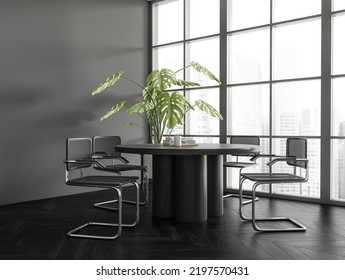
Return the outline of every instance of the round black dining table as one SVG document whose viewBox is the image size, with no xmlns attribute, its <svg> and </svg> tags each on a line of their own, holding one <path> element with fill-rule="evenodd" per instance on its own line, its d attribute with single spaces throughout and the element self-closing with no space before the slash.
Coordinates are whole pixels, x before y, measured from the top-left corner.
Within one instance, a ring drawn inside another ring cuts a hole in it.
<svg viewBox="0 0 345 280">
<path fill-rule="evenodd" d="M 244 154 L 260 152 L 260 146 L 256 145 L 238 144 L 199 144 L 196 146 L 165 146 L 161 144 L 130 144 L 116 146 L 116 151 L 123 153 L 127 153 L 144 155 L 147 154 L 152 155 L 152 172 L 153 176 L 152 203 L 152 212 L 154 217 L 159 218 L 173 218 L 178 221 L 183 222 L 202 222 L 206 221 L 208 217 L 218 217 L 223 215 L 223 156 L 228 154 L 237 153 L 244 153 Z"/>
</svg>

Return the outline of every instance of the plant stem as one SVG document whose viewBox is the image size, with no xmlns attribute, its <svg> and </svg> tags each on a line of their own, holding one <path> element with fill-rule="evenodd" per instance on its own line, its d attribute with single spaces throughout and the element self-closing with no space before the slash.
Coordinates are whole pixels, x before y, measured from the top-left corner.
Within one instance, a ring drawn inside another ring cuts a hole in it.
<svg viewBox="0 0 345 280">
<path fill-rule="evenodd" d="M 186 66 L 176 71 L 175 70 L 175 74 L 176 74 L 181 71 L 190 67 L 191 67 L 191 65 L 187 65 L 189 66 Z"/>
<path fill-rule="evenodd" d="M 185 114 L 190 110 L 196 106 L 196 104 L 195 104 L 193 105 L 191 106 L 193 107 L 189 107 L 184 113 Z"/>
<path fill-rule="evenodd" d="M 148 132 L 148 133 L 151 138 L 153 137 L 149 129 L 146 128 L 137 124 L 133 124 L 138 127 L 139 127 Z"/>
<path fill-rule="evenodd" d="M 138 112 L 134 112 L 136 113 L 148 123 L 148 121 L 147 117 L 142 114 Z M 126 107 L 128 109 L 131 107 L 124 105 L 124 107 Z"/>
<path fill-rule="evenodd" d="M 157 105 L 153 97 L 149 91 L 143 86 L 137 82 L 131 79 L 124 76 L 121 76 L 121 78 L 125 78 L 124 79 L 129 81 L 135 84 L 141 88 L 147 93 L 151 100 L 153 105 L 153 109 L 155 112 L 154 116 L 154 120 L 155 126 L 158 126 L 159 124 L 158 113 L 156 107 Z"/>
<path fill-rule="evenodd" d="M 146 92 L 149 96 L 154 105 L 156 105 L 154 101 L 155 101 L 152 96 L 150 92 L 143 86 L 137 82 L 131 79 L 124 76 L 121 76 L 121 78 L 123 78 L 137 85 Z"/>
</svg>

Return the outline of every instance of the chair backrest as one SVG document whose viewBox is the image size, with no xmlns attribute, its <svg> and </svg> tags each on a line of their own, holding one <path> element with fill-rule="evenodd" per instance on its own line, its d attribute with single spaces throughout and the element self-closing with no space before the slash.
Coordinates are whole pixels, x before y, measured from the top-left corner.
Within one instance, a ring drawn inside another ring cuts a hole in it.
<svg viewBox="0 0 345 280">
<path fill-rule="evenodd" d="M 288 138 L 286 144 L 286 157 L 293 156 L 297 158 L 301 158 L 306 159 L 307 157 L 307 139 L 301 138 Z M 307 164 L 306 162 L 302 162 L 288 161 L 287 164 L 294 166 L 301 167 L 306 169 L 307 168 Z"/>
<path fill-rule="evenodd" d="M 93 139 L 93 152 L 95 153 L 100 152 L 105 153 L 109 156 L 120 156 L 121 154 L 115 150 L 115 146 L 121 144 L 121 138 L 118 136 L 94 136 Z"/>
<path fill-rule="evenodd" d="M 256 145 L 260 145 L 260 138 L 257 136 L 231 136 L 230 139 L 230 143 L 233 144 L 243 144 Z M 256 153 L 253 152 L 249 154 L 238 153 L 240 154 L 233 154 L 232 152 L 232 155 L 237 156 L 243 156 L 247 155 L 250 156 L 259 154 L 258 152 Z"/>
<path fill-rule="evenodd" d="M 90 138 L 68 138 L 66 141 L 66 160 L 80 160 L 91 159 L 92 151 L 92 143 Z M 67 163 L 66 165 L 67 171 L 69 171 L 82 168 L 86 168 L 90 166 L 92 164 L 81 164 Z"/>
</svg>

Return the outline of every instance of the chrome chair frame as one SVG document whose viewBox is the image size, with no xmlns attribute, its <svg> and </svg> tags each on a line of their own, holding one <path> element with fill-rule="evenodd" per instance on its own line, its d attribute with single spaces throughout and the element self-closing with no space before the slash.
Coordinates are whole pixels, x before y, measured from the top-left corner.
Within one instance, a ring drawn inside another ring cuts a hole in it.
<svg viewBox="0 0 345 280">
<path fill-rule="evenodd" d="M 141 185 L 143 185 L 143 181 L 145 181 L 145 201 L 139 201 L 139 206 L 144 206 L 148 204 L 149 200 L 149 176 L 148 171 L 146 166 L 140 165 L 133 165 L 125 166 L 130 162 L 125 158 L 118 152 L 112 151 L 112 153 L 101 151 L 97 151 L 96 146 L 96 139 L 103 139 L 108 138 L 117 139 L 118 144 L 121 144 L 121 138 L 118 136 L 94 136 L 92 139 L 93 146 L 92 144 L 93 149 L 92 158 L 100 160 L 111 160 L 113 165 L 105 165 L 101 168 L 95 165 L 95 169 L 108 172 L 115 173 L 121 176 L 121 172 L 130 171 L 136 170 L 141 171 L 141 175 L 143 179 Z M 108 204 L 118 203 L 118 198 L 113 200 L 96 203 L 95 202 L 94 207 L 102 208 L 103 209 L 115 211 L 119 209 L 116 207 L 108 206 Z M 136 204 L 135 201 L 123 199 L 122 202 L 129 204 Z M 115 160 L 119 160 L 124 164 L 115 164 Z M 143 157 L 143 155 L 140 156 Z"/>
<path fill-rule="evenodd" d="M 243 198 L 249 199 L 245 201 L 242 200 L 242 205 L 243 205 L 254 202 L 253 201 L 253 197 L 249 195 L 243 195 L 242 193 L 242 197 Z M 231 197 L 236 197 L 240 198 L 240 194 L 224 194 L 223 197 L 223 199 Z M 237 166 L 238 169 L 239 167 L 239 182 L 241 182 L 241 174 L 243 169 L 247 167 L 243 166 L 241 167 Z M 253 163 L 252 165 L 248 166 L 248 167 L 252 167 L 257 165 L 257 163 Z M 236 166 L 225 166 L 227 167 L 236 168 Z M 254 201 L 258 201 L 259 200 L 258 196 Z"/>
<path fill-rule="evenodd" d="M 122 232 L 122 227 L 133 227 L 139 223 L 139 186 L 136 181 L 139 177 L 119 176 L 84 176 L 84 172 L 83 169 L 92 165 L 96 165 L 100 168 L 103 168 L 103 165 L 94 159 L 91 159 L 91 138 L 68 138 L 66 141 L 66 160 L 62 161 L 65 163 L 65 183 L 68 185 L 90 187 L 105 188 L 114 190 L 118 198 L 118 223 L 90 222 L 84 224 L 68 232 L 67 235 L 71 237 L 89 238 L 110 240 L 118 238 Z M 133 223 L 122 223 L 122 188 L 130 182 L 136 188 L 136 217 Z M 90 141 L 90 158 L 76 159 L 69 159 L 68 146 L 70 140 Z M 89 226 L 97 226 L 116 227 L 117 231 L 111 236 L 99 235 L 83 234 L 77 233 L 81 230 Z M 80 176 L 76 179 L 69 179 L 69 172 L 76 169 L 80 169 Z M 105 183 L 100 181 L 98 182 L 93 182 L 96 178 L 99 179 L 106 178 L 109 182 Z M 68 167 L 73 164 L 73 169 Z"/>
<path fill-rule="evenodd" d="M 287 217 L 276 217 L 260 218 L 256 218 L 256 206 L 254 202 L 252 205 L 252 217 L 250 218 L 246 217 L 243 212 L 243 184 L 245 180 L 255 181 L 252 188 L 252 196 L 254 200 L 256 197 L 256 190 L 260 185 L 265 184 L 293 183 L 303 183 L 308 181 L 309 177 L 309 160 L 306 158 L 298 158 L 293 156 L 285 157 L 280 157 L 274 156 L 277 157 L 267 163 L 268 166 L 271 166 L 278 162 L 284 161 L 291 165 L 291 162 L 297 163 L 298 162 L 305 162 L 305 177 L 300 177 L 296 175 L 296 166 L 294 166 L 294 175 L 297 176 L 290 179 L 272 180 L 267 179 L 257 180 L 251 180 L 250 176 L 251 173 L 243 173 L 240 182 L 240 186 L 239 193 L 240 197 L 239 208 L 240 217 L 244 220 L 252 222 L 252 226 L 256 231 L 265 232 L 287 232 L 306 231 L 306 227 L 302 224 L 294 219 Z M 258 226 L 257 221 L 287 221 L 295 225 L 295 227 L 275 228 L 263 228 Z M 260 173 L 252 173 L 253 176 L 260 175 Z M 279 173 L 266 173 L 266 175 L 271 174 L 281 174 Z M 270 157 L 275 155 L 266 155 Z M 295 138 L 287 138 L 290 139 L 297 139 Z M 263 176 L 265 173 L 262 173 Z"/>
<path fill-rule="evenodd" d="M 258 154 L 243 154 L 237 155 L 236 153 L 236 161 L 234 162 L 224 162 L 223 167 L 228 168 L 239 168 L 239 183 L 241 180 L 241 174 L 243 169 L 251 167 L 258 165 L 257 164 L 254 159 L 249 162 L 239 162 L 239 156 L 251 157 L 254 158 L 252 157 Z M 242 141 L 234 141 L 233 139 L 249 138 L 249 137 L 254 139 L 257 140 L 258 145 L 260 142 L 260 138 L 257 136 L 233 136 L 231 137 L 230 138 L 230 143 L 243 144 Z M 242 204 L 244 205 L 253 202 L 252 197 L 253 196 L 247 195 L 242 195 L 242 197 L 247 199 L 249 200 L 243 201 L 242 199 Z M 240 197 L 240 195 L 239 194 L 235 194 L 229 193 L 231 194 L 223 194 L 223 199 L 231 197 Z M 257 198 L 253 201 L 257 201 L 260 199 L 258 198 Z"/>
</svg>

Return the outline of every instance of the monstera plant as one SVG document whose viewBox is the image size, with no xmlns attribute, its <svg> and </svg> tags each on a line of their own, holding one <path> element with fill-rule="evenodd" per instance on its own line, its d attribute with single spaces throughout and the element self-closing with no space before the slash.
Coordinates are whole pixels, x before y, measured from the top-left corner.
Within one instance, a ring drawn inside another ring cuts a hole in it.
<svg viewBox="0 0 345 280">
<path fill-rule="evenodd" d="M 215 81 L 220 84 L 220 82 L 214 74 L 213 74 L 205 67 L 196 62 L 191 62 L 189 65 L 177 71 L 173 71 L 169 69 L 155 70 L 148 75 L 146 81 L 146 85 L 142 85 L 131 79 L 124 76 L 124 71 L 117 72 L 110 76 L 97 88 L 92 93 L 93 96 L 102 92 L 106 89 L 112 86 L 122 78 L 140 87 L 142 92 L 142 100 L 136 104 L 128 105 L 126 100 L 121 101 L 113 106 L 106 114 L 101 117 L 101 121 L 108 118 L 122 109 L 126 108 L 129 115 L 136 113 L 146 120 L 149 126 L 149 133 L 152 143 L 161 143 L 162 139 L 164 133 L 170 134 L 177 124 L 183 124 L 186 111 L 198 109 L 204 111 L 210 115 L 219 119 L 223 119 L 220 113 L 208 103 L 202 100 L 196 100 L 194 104 L 190 104 L 186 98 L 180 93 L 176 91 L 172 92 L 168 89 L 180 86 L 189 87 L 202 86 L 198 83 L 179 79 L 176 76 L 178 72 L 186 68 L 191 67 L 203 74 L 210 79 Z M 121 128 L 126 128 L 138 124 L 131 122 Z"/>
</svg>

